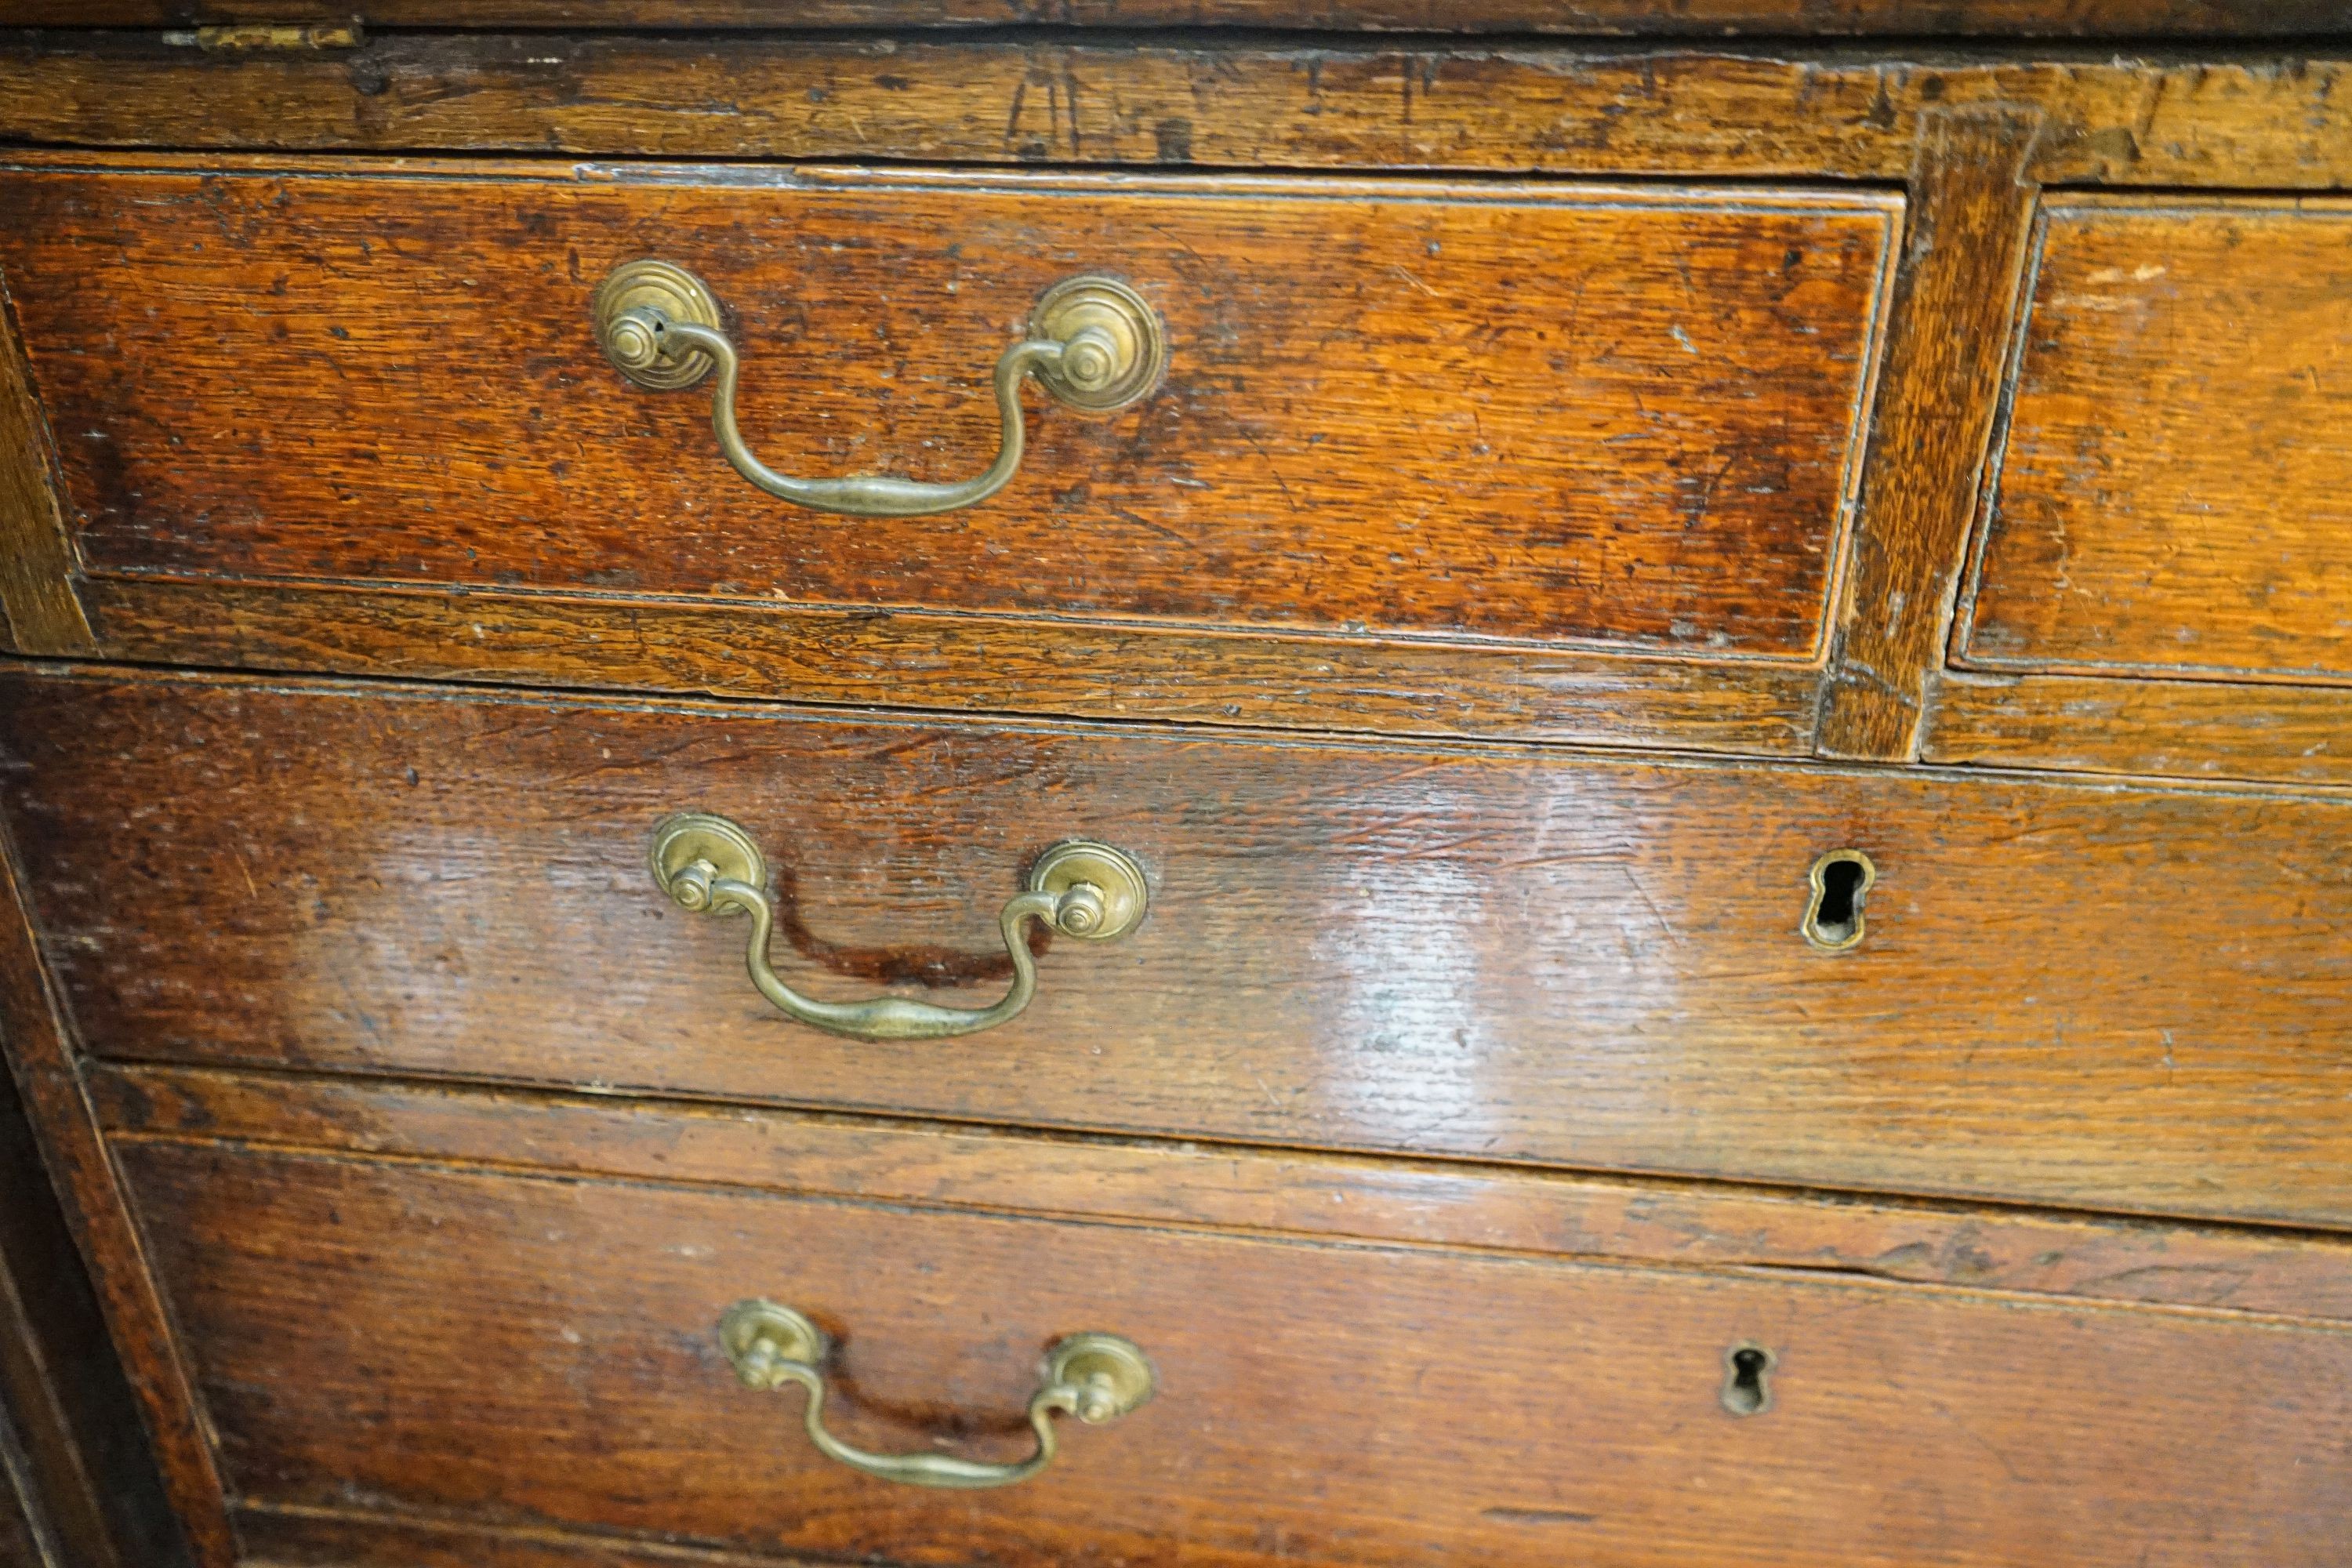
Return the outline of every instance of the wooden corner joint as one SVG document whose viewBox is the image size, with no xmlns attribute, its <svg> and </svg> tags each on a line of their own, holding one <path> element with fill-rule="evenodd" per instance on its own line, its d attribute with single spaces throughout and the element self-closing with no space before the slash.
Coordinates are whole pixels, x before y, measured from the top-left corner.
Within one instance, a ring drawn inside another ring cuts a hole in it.
<svg viewBox="0 0 2352 1568">
<path fill-rule="evenodd" d="M 9 649 L 24 654 L 62 656 L 93 653 L 97 646 L 92 626 L 78 591 L 74 552 L 67 529 L 52 447 L 27 363 L 5 301 L 5 280 L 0 280 L 0 612 L 5 612 Z"/>
</svg>

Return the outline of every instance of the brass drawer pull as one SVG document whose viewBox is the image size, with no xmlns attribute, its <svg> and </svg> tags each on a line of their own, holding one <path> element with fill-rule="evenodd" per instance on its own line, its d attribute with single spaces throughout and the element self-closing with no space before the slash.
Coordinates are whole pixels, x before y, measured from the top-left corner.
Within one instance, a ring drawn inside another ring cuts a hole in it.
<svg viewBox="0 0 2352 1568">
<path fill-rule="evenodd" d="M 1153 1393 L 1154 1377 L 1139 1348 L 1123 1338 L 1105 1333 L 1083 1333 L 1060 1340 L 1048 1353 L 1040 1384 L 1026 1410 L 1038 1447 L 1030 1458 L 1011 1463 L 984 1463 L 929 1452 L 887 1455 L 861 1450 L 831 1435 L 824 1426 L 825 1339 L 810 1320 L 796 1310 L 760 1299 L 738 1302 L 723 1315 L 719 1328 L 721 1346 L 743 1385 L 766 1391 L 792 1382 L 806 1390 L 804 1426 L 811 1441 L 826 1457 L 866 1474 L 910 1485 L 955 1489 L 980 1489 L 1016 1484 L 1042 1471 L 1058 1453 L 1053 1415 L 1069 1414 L 1092 1426 L 1114 1420 L 1144 1405 Z"/>
<path fill-rule="evenodd" d="M 592 303 L 597 336 L 608 357 L 631 380 L 656 390 L 691 387 L 718 369 L 711 418 L 721 451 L 742 476 L 766 493 L 819 510 L 870 518 L 926 516 L 975 504 L 995 495 L 1011 479 L 1024 456 L 1025 431 L 1019 393 L 1024 377 L 1034 373 L 1057 400 L 1086 411 L 1108 413 L 1148 395 L 1164 370 L 1168 345 L 1160 318 L 1134 289 L 1116 279 L 1097 276 L 1074 277 L 1047 289 L 1032 312 L 1026 337 L 1003 350 L 992 379 L 1003 427 L 996 457 L 985 471 L 962 482 L 931 483 L 877 475 L 817 480 L 782 475 L 763 465 L 748 448 L 736 424 L 739 354 L 721 329 L 717 300 L 698 278 L 672 263 L 649 259 L 625 263 L 604 279 Z"/>
<path fill-rule="evenodd" d="M 1030 867 L 1026 889 L 1005 902 L 999 921 L 1013 972 L 1013 984 L 1001 1001 L 983 1008 L 958 1008 L 888 995 L 852 1004 L 824 1002 L 799 994 L 775 974 L 768 956 L 774 919 L 763 858 L 746 831 L 730 820 L 704 813 L 673 816 L 656 829 L 650 856 L 656 883 L 683 910 L 718 914 L 743 911 L 751 917 L 746 962 L 752 983 L 772 1004 L 794 1020 L 831 1033 L 865 1040 L 931 1039 L 971 1033 L 1008 1021 L 1030 1005 L 1037 976 L 1024 926 L 1031 919 L 1045 921 L 1061 933 L 1086 941 L 1110 941 L 1136 928 L 1145 914 L 1148 894 L 1142 870 L 1130 856 L 1110 846 L 1086 841 L 1066 842 L 1048 849 Z"/>
</svg>

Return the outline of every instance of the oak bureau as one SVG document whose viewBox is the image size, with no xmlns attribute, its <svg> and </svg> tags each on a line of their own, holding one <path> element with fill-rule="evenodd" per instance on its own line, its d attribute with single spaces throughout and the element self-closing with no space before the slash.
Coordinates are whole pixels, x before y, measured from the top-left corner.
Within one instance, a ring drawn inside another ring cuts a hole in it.
<svg viewBox="0 0 2352 1568">
<path fill-rule="evenodd" d="M 93 1568 L 592 1568 L 850 1563 L 951 1567 L 2344 1568 L 2352 1563 L 2352 7 L 2329 0 L 0 0 L 0 824 L 6 833 L 0 1011 L 10 1067 L 182 1535 Z"/>
</svg>

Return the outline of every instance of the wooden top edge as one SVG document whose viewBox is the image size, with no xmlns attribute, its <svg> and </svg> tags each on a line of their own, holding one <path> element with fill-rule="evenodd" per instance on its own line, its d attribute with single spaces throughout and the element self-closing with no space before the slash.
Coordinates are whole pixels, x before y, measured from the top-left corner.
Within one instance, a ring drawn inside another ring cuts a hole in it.
<svg viewBox="0 0 2352 1568">
<path fill-rule="evenodd" d="M 602 17 L 566 17 L 544 23 L 497 17 L 460 26 L 349 26 L 348 41 L 307 47 L 206 47 L 196 38 L 258 30 L 243 26 L 110 25 L 82 14 L 37 23 L 0 0 L 0 48 L 227 68 L 265 60 L 348 63 L 383 55 L 455 47 L 486 61 L 513 64 L 557 48 L 592 47 L 698 56 L 732 42 L 757 52 L 800 47 L 834 58 L 876 59 L 924 51 L 1066 49 L 1080 58 L 1122 56 L 1294 60 L 1484 59 L 1569 68 L 1676 63 L 1731 67 L 1799 66 L 1822 69 L 1892 68 L 1946 72 L 2036 68 L 2151 69 L 2218 64 L 2298 69 L 2352 58 L 2352 0 L 2344 0 L 2346 21 L 2326 27 L 2164 34 L 2143 30 L 2110 33 L 1746 30 L 1730 28 L 1574 31 L 1507 28 L 1438 30 L 1247 26 L 1213 24 L 825 26 L 805 19 L 762 26 L 622 26 Z"/>
<path fill-rule="evenodd" d="M 2025 174 L 2046 185 L 2293 191 L 2352 189 L 2352 121 L 2336 111 L 2352 52 L 2305 34 L 2294 46 L 2065 43 L 1688 38 L 1593 39 L 1246 32 L 1204 28 L 1118 34 L 1067 29 L 905 32 L 386 32 L 348 50 L 213 50 L 166 45 L 163 32 L 0 30 L 0 138 L 25 146 L 415 156 L 506 154 L 558 163 L 587 160 L 1178 169 L 1641 180 L 1906 182 L 1926 120 L 1957 111 L 2042 114 Z M 712 113 L 720 98 L 745 111 Z"/>
<path fill-rule="evenodd" d="M 1304 5 L 1278 0 L 0 0 L 0 26 L 166 28 L 242 24 L 359 23 L 376 27 L 635 29 L 649 28 L 745 29 L 835 27 L 1151 29 L 1242 28 L 1450 35 L 1526 33 L 1566 37 L 1906 37 L 2014 38 L 2263 38 L 2352 35 L 2352 14 L 2336 0 L 1683 0 L 1663 6 L 1651 0 L 1319 0 Z"/>
<path fill-rule="evenodd" d="M 528 158 L 491 153 L 478 156 L 58 150 L 0 147 L 0 172 L 178 174 L 198 178 L 236 174 L 551 184 L 627 181 L 631 185 L 739 184 L 744 188 L 957 190 L 984 192 L 1054 192 L 1277 198 L 1326 202 L 1366 200 L 1567 206 L 1683 207 L 1822 212 L 1887 219 L 1902 212 L 1906 198 L 1892 185 L 1752 186 L 1695 179 L 1664 185 L 1576 176 L 1477 178 L 1443 172 L 1351 173 L 1302 175 L 1221 171 L 1175 173 L 1111 168 L 1070 171 L 913 164 L 795 163 L 719 157 L 653 161 L 625 157 Z"/>
</svg>

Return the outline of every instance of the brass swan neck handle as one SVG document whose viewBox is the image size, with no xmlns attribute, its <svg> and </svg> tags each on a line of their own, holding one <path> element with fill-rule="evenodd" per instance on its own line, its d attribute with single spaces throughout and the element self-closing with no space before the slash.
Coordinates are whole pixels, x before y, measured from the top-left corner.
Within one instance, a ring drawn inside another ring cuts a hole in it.
<svg viewBox="0 0 2352 1568">
<path fill-rule="evenodd" d="M 824 1338 L 807 1317 L 791 1307 L 752 1299 L 733 1305 L 719 1321 L 720 1345 L 745 1387 L 766 1390 L 794 1383 L 806 1392 L 803 1425 L 812 1443 L 828 1458 L 870 1476 L 910 1485 L 953 1489 L 982 1489 L 1015 1484 L 1035 1475 L 1052 1462 L 1059 1449 L 1053 1415 L 1072 1415 L 1090 1425 L 1110 1422 L 1145 1404 L 1153 1393 L 1153 1374 L 1139 1346 L 1112 1334 L 1085 1333 L 1063 1339 L 1049 1351 L 1041 1380 L 1026 1408 L 1037 1447 L 1027 1459 L 1004 1463 L 980 1462 L 936 1453 L 877 1454 L 854 1447 L 835 1436 L 822 1424 L 826 1390 L 822 1364 L 827 1352 Z"/>
<path fill-rule="evenodd" d="M 961 1008 L 889 995 L 856 1002 L 829 1002 L 803 995 L 776 975 L 769 957 L 775 914 L 762 857 L 746 831 L 728 819 L 705 814 L 687 814 L 668 818 L 656 831 L 650 863 L 656 883 L 683 910 L 715 914 L 743 912 L 751 917 L 745 963 L 753 984 L 771 1004 L 793 1020 L 833 1034 L 868 1041 L 934 1039 L 973 1033 L 1005 1022 L 1024 1011 L 1034 994 L 1037 973 L 1027 939 L 1026 922 L 1042 920 L 1065 935 L 1089 941 L 1111 940 L 1135 928 L 1144 916 L 1149 898 L 1143 872 L 1132 858 L 1111 847 L 1087 841 L 1068 841 L 1046 850 L 1031 867 L 1025 889 L 1004 903 L 998 921 L 1014 975 L 1005 996 L 985 1008 Z"/>
<path fill-rule="evenodd" d="M 1017 471 L 1025 449 L 1025 424 L 1020 396 L 1023 382 L 1034 374 L 1060 402 L 1101 413 L 1126 406 L 1148 394 L 1164 371 L 1168 348 L 1160 319 L 1137 292 L 1118 279 L 1089 275 L 1067 279 L 1046 291 L 1032 312 L 1027 335 L 1003 350 L 992 375 L 1002 429 L 996 457 L 984 471 L 962 481 L 924 482 L 881 475 L 809 479 L 781 474 L 759 460 L 742 437 L 736 415 L 740 357 L 721 327 L 718 301 L 699 278 L 665 260 L 624 263 L 599 286 L 593 307 L 598 338 L 611 362 L 634 382 L 656 390 L 691 387 L 716 370 L 711 418 L 720 450 L 740 474 L 762 491 L 816 510 L 867 518 L 926 516 L 976 504 L 1001 491 Z"/>
</svg>

